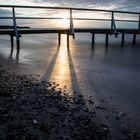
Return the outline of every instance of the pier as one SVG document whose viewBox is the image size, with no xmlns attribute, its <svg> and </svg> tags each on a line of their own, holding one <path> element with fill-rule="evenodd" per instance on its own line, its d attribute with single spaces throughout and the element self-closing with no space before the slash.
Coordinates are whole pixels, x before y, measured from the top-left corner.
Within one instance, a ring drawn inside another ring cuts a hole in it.
<svg viewBox="0 0 140 140">
<path fill-rule="evenodd" d="M 140 13 L 135 12 L 119 11 L 106 10 L 94 9 L 75 8 L 63 7 L 53 7 L 33 6 L 17 6 L 13 5 L 9 6 L 5 5 L 0 5 L 0 8 L 6 8 L 11 9 L 12 13 L 10 14 L 13 16 L 9 17 L 10 16 L 6 17 L 2 16 L 1 15 L 0 20 L 4 19 L 8 19 L 13 21 L 13 29 L 0 29 L 0 35 L 9 35 L 11 40 L 11 48 L 15 47 L 14 46 L 14 39 L 13 39 L 15 36 L 16 40 L 17 50 L 21 49 L 20 48 L 20 38 L 25 34 L 58 34 L 58 43 L 60 46 L 61 42 L 61 34 L 67 34 L 67 45 L 68 49 L 70 45 L 69 42 L 69 37 L 72 36 L 75 40 L 75 34 L 78 33 L 90 33 L 92 37 L 91 36 L 92 39 L 91 44 L 92 42 L 92 47 L 94 47 L 95 39 L 95 35 L 98 34 L 103 34 L 106 36 L 105 39 L 105 44 L 107 48 L 109 41 L 109 35 L 113 35 L 117 38 L 121 33 L 122 39 L 121 44 L 124 45 L 125 37 L 126 34 L 132 34 L 133 36 L 132 42 L 135 46 L 136 40 L 137 33 L 138 34 L 140 34 Z M 62 18 L 58 17 L 29 17 L 17 16 L 16 13 L 16 9 L 18 9 L 23 8 L 28 9 L 33 8 L 37 10 L 40 9 L 50 10 L 48 9 L 57 10 L 68 10 L 69 12 L 69 21 L 70 25 L 68 29 L 52 28 L 26 28 L 28 29 L 20 28 L 16 28 L 18 27 L 17 22 L 17 20 L 21 20 L 42 19 L 48 19 L 46 20 L 52 19 L 50 20 L 57 19 L 63 19 L 63 16 Z M 110 22 L 110 28 L 95 28 L 97 27 L 91 28 L 86 28 L 88 27 L 82 28 L 75 28 L 74 25 L 74 20 L 92 21 L 106 21 Z M 74 15 L 76 11 L 81 12 L 81 13 L 84 11 L 89 12 L 87 11 L 98 12 L 104 12 L 110 14 L 110 19 L 106 18 L 99 19 L 97 18 L 81 18 L 83 17 L 76 18 L 72 15 Z M 127 14 L 134 15 L 138 17 L 138 19 L 136 20 L 116 19 L 115 20 L 115 15 L 116 13 Z M 117 28 L 116 26 L 116 22 L 122 22 L 137 23 L 137 28 Z"/>
</svg>

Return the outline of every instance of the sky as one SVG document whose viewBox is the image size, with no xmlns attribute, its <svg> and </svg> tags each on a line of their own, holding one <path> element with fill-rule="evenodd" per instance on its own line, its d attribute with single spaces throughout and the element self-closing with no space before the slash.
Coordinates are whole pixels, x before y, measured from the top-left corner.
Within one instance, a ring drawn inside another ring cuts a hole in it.
<svg viewBox="0 0 140 140">
<path fill-rule="evenodd" d="M 44 6 L 50 6 L 70 7 L 90 8 L 99 9 L 116 10 L 127 11 L 140 12 L 140 0 L 0 0 L 0 5 L 27 5 Z M 0 8 L 0 16 L 7 16 L 11 14 L 11 10 L 3 8 Z M 27 14 L 28 14 L 33 15 L 32 16 L 37 13 L 34 11 L 29 11 L 31 10 L 25 12 L 25 9 L 20 9 L 22 10 L 18 11 L 18 14 L 21 14 L 25 16 Z M 48 14 L 48 12 L 40 11 L 40 15 L 44 15 L 46 16 Z M 58 13 L 53 11 L 52 10 L 49 14 L 51 13 L 53 15 L 58 15 L 59 11 Z M 65 15 L 66 13 L 63 12 L 61 15 Z M 106 15 L 101 15 L 104 16 Z"/>
<path fill-rule="evenodd" d="M 140 0 L 0 0 L 0 4 L 3 5 L 8 5 L 12 4 L 13 5 L 35 5 L 52 6 L 60 6 L 75 7 L 92 8 L 104 9 L 119 10 L 136 11 L 140 12 Z"/>
</svg>

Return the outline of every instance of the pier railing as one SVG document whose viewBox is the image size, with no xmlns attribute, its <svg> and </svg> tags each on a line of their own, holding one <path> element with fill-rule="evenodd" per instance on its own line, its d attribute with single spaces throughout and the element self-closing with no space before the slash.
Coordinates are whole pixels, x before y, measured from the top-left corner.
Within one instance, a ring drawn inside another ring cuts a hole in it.
<svg viewBox="0 0 140 140">
<path fill-rule="evenodd" d="M 24 6 L 6 5 L 0 5 L 0 8 L 7 8 L 11 9 L 12 12 L 10 17 L 8 16 L 1 16 L 0 19 L 12 19 L 13 21 L 13 25 L 16 38 L 17 42 L 17 47 L 19 43 L 19 38 L 20 36 L 18 32 L 17 25 L 17 19 L 49 19 L 53 20 L 54 19 L 63 19 L 63 16 L 62 18 L 60 17 L 36 17 L 18 16 L 16 14 L 16 9 L 24 8 L 27 9 L 33 8 L 34 9 L 43 9 L 48 10 L 46 9 L 59 10 L 68 10 L 69 12 L 69 17 L 66 19 L 69 19 L 70 22 L 69 27 L 69 34 L 75 36 L 74 33 L 75 35 L 74 29 L 74 25 L 73 21 L 76 20 L 89 21 L 106 21 L 110 22 L 110 30 L 112 30 L 112 34 L 115 34 L 116 38 L 118 34 L 116 24 L 116 22 L 134 22 L 138 24 L 138 25 L 137 29 L 140 30 L 140 13 L 136 12 L 118 11 L 107 10 L 95 9 L 76 8 L 64 7 L 54 7 L 36 6 Z M 86 18 L 80 17 L 76 18 L 73 16 L 75 13 L 75 11 L 79 11 L 81 12 L 85 11 L 100 12 L 104 12 L 110 14 L 110 18 Z M 115 15 L 116 13 L 126 14 L 135 15 L 139 18 L 136 20 L 117 19 L 116 20 Z"/>
</svg>

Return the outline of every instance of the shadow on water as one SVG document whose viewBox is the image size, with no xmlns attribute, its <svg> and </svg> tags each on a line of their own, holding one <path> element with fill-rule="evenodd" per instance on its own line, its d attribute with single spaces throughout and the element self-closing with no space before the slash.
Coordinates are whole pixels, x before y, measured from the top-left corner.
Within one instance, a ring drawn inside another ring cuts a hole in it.
<svg viewBox="0 0 140 140">
<path fill-rule="evenodd" d="M 58 45 L 57 49 L 54 55 L 53 54 L 53 59 L 52 57 L 51 61 L 48 66 L 46 72 L 45 71 L 43 78 L 42 76 L 42 80 L 44 80 L 48 79 L 49 80 L 52 74 L 53 69 L 55 65 L 58 55 L 60 47 L 60 45 Z"/>
<path fill-rule="evenodd" d="M 62 49 L 65 49 L 62 47 L 65 47 L 65 46 L 58 46 L 58 47 L 50 63 L 47 68 L 46 73 L 45 71 L 43 78 L 42 76 L 41 80 L 46 80 L 50 81 L 52 80 L 52 76 L 53 78 L 54 76 L 56 81 L 52 81 L 55 82 L 57 83 L 57 84 L 60 84 L 66 81 L 70 81 L 67 83 L 64 84 L 70 84 L 67 86 L 71 86 L 71 89 L 73 93 L 72 95 L 75 96 L 79 93 L 80 94 L 81 92 L 79 87 L 77 78 L 73 62 L 71 54 L 70 49 L 69 49 L 66 47 L 64 52 L 63 51 Z M 61 60 L 62 55 L 65 55 L 63 59 L 65 59 L 64 62 L 59 62 L 64 60 Z M 58 80 L 57 80 L 57 76 L 61 76 L 62 77 Z M 63 72 L 67 74 L 65 76 L 64 74 L 64 78 L 62 74 Z M 65 53 L 67 54 L 62 54 L 62 52 L 64 53 Z M 58 72 L 53 72 L 56 71 L 57 71 L 58 69 Z M 65 65 L 64 67 L 62 66 Z M 59 83 L 58 83 L 57 82 L 61 82 Z M 57 63 L 59 64 L 56 64 Z M 65 70 L 62 70 L 63 69 Z"/>
<path fill-rule="evenodd" d="M 75 70 L 74 65 L 71 54 L 70 50 L 68 50 L 68 61 L 70 70 L 71 84 L 73 93 L 76 93 L 74 94 L 79 93 L 80 94 L 81 93 L 77 78 L 77 76 Z"/>
</svg>

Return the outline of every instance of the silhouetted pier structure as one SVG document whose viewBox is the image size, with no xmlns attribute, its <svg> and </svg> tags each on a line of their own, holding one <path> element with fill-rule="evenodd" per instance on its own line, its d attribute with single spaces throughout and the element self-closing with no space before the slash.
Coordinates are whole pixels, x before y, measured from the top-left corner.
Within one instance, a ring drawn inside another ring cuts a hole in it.
<svg viewBox="0 0 140 140">
<path fill-rule="evenodd" d="M 135 12 L 117 11 L 108 10 L 90 9 L 79 8 L 59 7 L 53 7 L 33 6 L 16 6 L 12 5 L 10 6 L 4 5 L 0 5 L 0 8 L 10 8 L 12 11 L 12 16 L 10 17 L 3 17 L 5 16 L 0 17 L 0 19 L 9 19 L 13 20 L 13 29 L 0 29 L 0 35 L 10 35 L 11 41 L 11 45 L 12 49 L 14 46 L 14 42 L 13 37 L 16 37 L 17 49 L 18 51 L 20 48 L 20 37 L 24 34 L 47 34 L 51 33 L 58 34 L 58 43 L 60 46 L 61 42 L 61 34 L 67 34 L 67 45 L 69 48 L 69 36 L 72 35 L 74 39 L 75 37 L 75 33 L 91 33 L 92 35 L 92 46 L 94 46 L 95 40 L 95 34 L 104 34 L 106 35 L 105 42 L 106 46 L 108 46 L 109 35 L 115 35 L 116 38 L 120 33 L 122 35 L 122 39 L 121 43 L 123 46 L 124 42 L 125 34 L 132 34 L 133 36 L 133 44 L 137 43 L 136 42 L 136 35 L 139 34 L 140 34 L 140 13 Z M 69 18 L 70 24 L 69 29 L 64 29 L 56 28 L 58 29 L 52 28 L 43 28 L 45 29 L 39 28 L 26 28 L 28 29 L 21 28 L 21 29 L 16 27 L 18 27 L 17 22 L 17 18 L 18 20 L 21 19 L 46 19 L 63 19 L 63 16 L 62 18 L 56 17 L 21 17 L 17 16 L 15 11 L 16 11 L 17 8 L 25 8 L 31 9 L 29 8 L 40 9 L 45 9 L 64 10 L 68 10 L 69 12 Z M 109 21 L 110 23 L 110 28 L 86 28 L 74 28 L 73 20 L 74 21 L 75 20 L 94 21 L 94 20 L 99 21 Z M 78 18 L 74 18 L 73 15 L 75 11 L 89 11 L 102 12 L 109 13 L 111 18 L 110 19 L 106 18 L 99 19 L 95 18 L 81 18 L 83 17 Z M 116 24 L 117 20 L 119 22 L 133 22 L 138 24 L 138 27 L 136 28 L 118 28 L 117 29 Z M 129 20 L 119 19 L 115 19 L 115 14 L 117 13 L 135 15 L 139 16 L 137 20 Z"/>
</svg>

